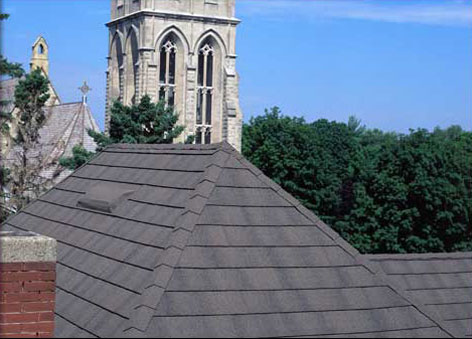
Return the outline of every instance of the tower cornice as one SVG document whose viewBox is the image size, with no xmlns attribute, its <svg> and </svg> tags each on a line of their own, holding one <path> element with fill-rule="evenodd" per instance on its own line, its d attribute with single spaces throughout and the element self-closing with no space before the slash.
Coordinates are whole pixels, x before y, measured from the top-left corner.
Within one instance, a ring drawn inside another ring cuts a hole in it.
<svg viewBox="0 0 472 339">
<path fill-rule="evenodd" d="M 106 24 L 107 27 L 111 27 L 116 25 L 124 21 L 143 16 L 150 16 L 164 18 L 173 18 L 171 19 L 186 21 L 191 20 L 203 22 L 210 22 L 215 24 L 230 25 L 237 25 L 242 21 L 236 18 L 221 17 L 215 16 L 208 16 L 195 14 L 160 11 L 145 9 L 121 17 L 111 21 Z"/>
</svg>

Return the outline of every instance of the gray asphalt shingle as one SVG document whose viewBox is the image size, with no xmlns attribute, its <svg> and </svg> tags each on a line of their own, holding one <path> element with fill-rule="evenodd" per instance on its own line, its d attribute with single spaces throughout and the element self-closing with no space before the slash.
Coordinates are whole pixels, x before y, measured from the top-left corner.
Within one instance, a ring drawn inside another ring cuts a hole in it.
<svg viewBox="0 0 472 339">
<path fill-rule="evenodd" d="M 403 288 L 407 294 L 421 301 L 428 309 L 437 314 L 445 323 L 458 331 L 459 335 L 463 337 L 472 334 L 472 252 L 454 253 L 385 255 L 368 255 L 366 258 L 379 265 L 391 280 Z"/>
<path fill-rule="evenodd" d="M 308 336 L 447 337 L 453 334 L 443 321 L 406 296 L 407 292 L 375 273 L 375 267 L 339 238 L 337 234 L 251 165 L 226 143 L 211 145 L 112 145 L 62 183 L 6 222 L 3 227 L 31 230 L 58 239 L 57 322 L 56 335 L 62 337 L 144 336 L 151 337 L 253 337 Z M 110 213 L 78 206 L 78 201 L 97 185 L 105 183 L 134 191 Z M 465 298 L 468 291 L 457 290 L 457 299 Z M 461 309 L 451 309 L 450 314 L 459 316 Z M 415 264 L 407 268 L 421 271 L 420 267 Z M 392 266 L 395 273 L 401 268 Z M 410 284 L 420 284 L 415 279 Z"/>
</svg>

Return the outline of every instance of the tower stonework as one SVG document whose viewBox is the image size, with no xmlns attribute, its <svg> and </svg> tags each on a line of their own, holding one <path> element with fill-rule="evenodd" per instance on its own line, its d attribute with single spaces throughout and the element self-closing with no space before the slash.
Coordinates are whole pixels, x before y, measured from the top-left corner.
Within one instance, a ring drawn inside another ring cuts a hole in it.
<svg viewBox="0 0 472 339">
<path fill-rule="evenodd" d="M 31 71 L 37 68 L 41 69 L 46 77 L 49 77 L 49 58 L 48 56 L 49 52 L 49 48 L 47 43 L 45 39 L 41 36 L 36 39 L 36 40 L 32 46 L 32 56 L 30 64 Z"/>
<path fill-rule="evenodd" d="M 168 105 L 172 105 L 179 116 L 179 123 L 185 127 L 185 132 L 174 142 L 182 142 L 193 134 L 196 143 L 206 144 L 227 141 L 237 149 L 241 148 L 242 114 L 239 104 L 239 79 L 236 70 L 236 57 L 235 48 L 236 28 L 240 21 L 235 18 L 235 0 L 111 0 L 111 20 L 107 25 L 109 29 L 109 48 L 107 78 L 107 99 L 106 128 L 109 128 L 109 109 L 113 101 L 117 99 L 128 105 L 138 101 L 145 93 L 155 101 L 162 100 Z"/>
</svg>

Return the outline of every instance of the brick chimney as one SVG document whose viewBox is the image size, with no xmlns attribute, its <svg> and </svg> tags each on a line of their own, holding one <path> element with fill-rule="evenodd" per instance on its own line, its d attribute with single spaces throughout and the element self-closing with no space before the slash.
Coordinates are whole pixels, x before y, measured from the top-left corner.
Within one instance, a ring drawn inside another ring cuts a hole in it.
<svg viewBox="0 0 472 339">
<path fill-rule="evenodd" d="M 56 274 L 55 270 L 56 262 L 56 240 L 28 232 L 0 232 L 0 338 L 43 337 L 54 337 L 54 329 L 55 287 Z"/>
</svg>

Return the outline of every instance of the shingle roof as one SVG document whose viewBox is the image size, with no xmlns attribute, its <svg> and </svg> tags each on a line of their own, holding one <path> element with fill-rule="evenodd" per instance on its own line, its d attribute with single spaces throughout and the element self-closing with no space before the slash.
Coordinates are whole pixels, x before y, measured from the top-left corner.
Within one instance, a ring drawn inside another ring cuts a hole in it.
<svg viewBox="0 0 472 339">
<path fill-rule="evenodd" d="M 35 156 L 38 152 L 42 153 L 44 169 L 41 173 L 41 177 L 48 179 L 54 179 L 58 182 L 72 172 L 65 170 L 61 173 L 59 180 L 55 177 L 59 168 L 58 160 L 62 157 L 68 157 L 72 156 L 72 148 L 76 145 L 81 144 L 89 151 L 95 151 L 96 145 L 93 139 L 89 136 L 87 131 L 91 129 L 99 132 L 99 128 L 93 117 L 88 105 L 79 102 L 46 107 L 45 111 L 47 119 L 44 126 L 40 130 L 40 146 L 31 152 L 31 156 Z M 7 156 L 8 161 L 15 161 L 16 153 L 14 148 Z"/>
<path fill-rule="evenodd" d="M 4 111 L 8 112 L 12 110 L 14 106 L 14 96 L 15 88 L 17 85 L 19 81 L 19 79 L 15 78 L 10 78 L 12 79 L 1 80 L 0 83 L 0 100 L 4 102 L 3 104 L 4 104 L 2 108 Z"/>
<path fill-rule="evenodd" d="M 407 295 L 414 297 L 422 301 L 428 311 L 437 313 L 444 322 L 457 330 L 461 336 L 472 337 L 472 252 L 462 253 L 418 254 L 386 255 L 371 255 L 366 257 L 381 267 L 391 280 L 405 290 Z"/>
<path fill-rule="evenodd" d="M 56 336 L 63 337 L 145 336 L 150 337 L 274 337 L 288 336 L 393 337 L 448 337 L 453 331 L 399 288 L 394 286 L 366 260 L 336 233 L 247 161 L 226 143 L 202 146 L 174 145 L 112 145 L 60 184 L 6 222 L 4 228 L 30 230 L 58 239 L 57 322 Z M 95 185 L 112 185 L 133 193 L 110 213 L 79 207 L 77 203 Z"/>
</svg>

